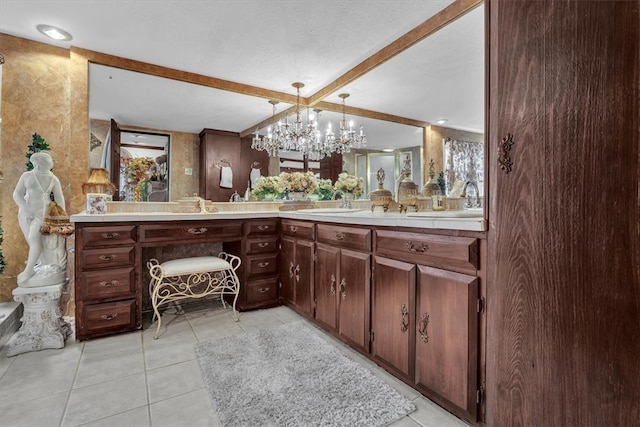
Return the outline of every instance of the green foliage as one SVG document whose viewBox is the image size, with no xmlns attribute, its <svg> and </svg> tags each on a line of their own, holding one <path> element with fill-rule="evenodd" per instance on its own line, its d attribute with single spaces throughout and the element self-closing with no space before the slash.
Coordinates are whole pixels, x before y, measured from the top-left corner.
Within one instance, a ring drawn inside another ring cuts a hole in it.
<svg viewBox="0 0 640 427">
<path fill-rule="evenodd" d="M 446 184 L 443 171 L 441 171 L 438 176 L 437 181 L 439 187 L 443 195 L 446 195 Z"/>
<path fill-rule="evenodd" d="M 49 150 L 49 145 L 39 134 L 35 133 L 32 136 L 32 143 L 28 146 L 28 150 L 25 156 L 27 160 L 26 164 L 27 170 L 33 170 L 33 165 L 29 160 L 32 154 L 41 151 Z"/>
</svg>

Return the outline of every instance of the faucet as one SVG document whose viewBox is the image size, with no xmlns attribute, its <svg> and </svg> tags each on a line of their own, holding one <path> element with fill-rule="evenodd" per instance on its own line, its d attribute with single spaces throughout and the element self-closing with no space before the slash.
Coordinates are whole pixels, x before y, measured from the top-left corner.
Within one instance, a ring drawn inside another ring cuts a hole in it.
<svg viewBox="0 0 640 427">
<path fill-rule="evenodd" d="M 469 207 L 474 207 L 478 208 L 481 207 L 480 195 L 478 187 L 476 183 L 472 181 L 467 181 L 464 186 L 460 195 L 462 197 L 467 197 L 467 200 L 466 207 L 471 208 Z M 474 189 L 475 193 L 475 204 L 473 204 L 472 205 L 470 197 L 466 194 L 468 186 L 470 186 Z"/>
</svg>

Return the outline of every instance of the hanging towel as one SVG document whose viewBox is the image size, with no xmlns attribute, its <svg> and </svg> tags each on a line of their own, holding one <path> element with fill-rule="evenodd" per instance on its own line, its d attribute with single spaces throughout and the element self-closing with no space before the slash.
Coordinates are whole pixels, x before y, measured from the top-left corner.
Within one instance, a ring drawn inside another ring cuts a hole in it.
<svg viewBox="0 0 640 427">
<path fill-rule="evenodd" d="M 261 172 L 260 168 L 252 168 L 250 174 L 251 189 L 255 189 L 256 182 L 261 178 Z"/>
<path fill-rule="evenodd" d="M 233 175 L 231 167 L 227 166 L 226 166 L 221 167 L 220 187 L 223 188 L 232 188 L 233 184 L 232 183 Z"/>
</svg>

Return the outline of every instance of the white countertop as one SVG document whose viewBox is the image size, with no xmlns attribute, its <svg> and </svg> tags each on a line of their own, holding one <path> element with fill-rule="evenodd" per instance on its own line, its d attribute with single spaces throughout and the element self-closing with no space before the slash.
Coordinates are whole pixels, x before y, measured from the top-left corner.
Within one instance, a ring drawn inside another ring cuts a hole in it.
<svg viewBox="0 0 640 427">
<path fill-rule="evenodd" d="M 83 212 L 70 217 L 72 223 L 89 222 L 135 222 L 170 221 L 185 221 L 229 219 L 282 218 L 317 221 L 346 224 L 380 226 L 423 228 L 428 229 L 447 229 L 473 231 L 485 231 L 486 225 L 484 218 L 477 213 L 463 213 L 463 211 L 414 213 L 374 212 L 367 210 L 345 210 L 341 213 L 339 209 L 309 210 L 287 211 L 244 211 L 205 213 L 128 212 L 118 213 L 96 214 L 90 215 Z"/>
</svg>

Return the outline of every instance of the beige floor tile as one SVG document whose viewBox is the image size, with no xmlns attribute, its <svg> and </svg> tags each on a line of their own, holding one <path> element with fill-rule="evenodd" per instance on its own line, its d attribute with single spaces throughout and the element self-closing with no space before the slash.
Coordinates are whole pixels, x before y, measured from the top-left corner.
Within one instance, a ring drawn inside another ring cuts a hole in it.
<svg viewBox="0 0 640 427">
<path fill-rule="evenodd" d="M 194 331 L 199 341 L 209 340 L 208 339 L 240 334 L 244 332 L 242 328 L 237 323 L 230 318 L 214 322 L 204 319 L 190 320 Z"/>
<path fill-rule="evenodd" d="M 148 404 L 145 375 L 144 373 L 137 374 L 76 389 L 71 392 L 62 425 L 66 427 L 76 426 L 126 412 L 139 407 L 144 407 Z"/>
<path fill-rule="evenodd" d="M 50 359 L 42 362 L 44 363 L 15 366 L 18 361 L 14 362 L 9 370 L 4 374 L 0 380 L 0 407 L 3 407 L 20 402 L 31 400 L 70 390 L 78 366 L 77 362 L 58 364 L 52 363 Z"/>
<path fill-rule="evenodd" d="M 149 402 L 153 403 L 178 396 L 204 387 L 204 383 L 197 359 L 185 362 L 179 363 L 147 371 L 147 381 L 149 393 Z"/>
<path fill-rule="evenodd" d="M 157 340 L 149 339 L 145 337 L 144 350 L 144 357 L 147 370 L 154 369 L 161 367 L 195 359 L 196 358 L 193 347 L 197 342 L 196 336 L 192 333 L 188 335 L 178 335 L 162 337 Z"/>
<path fill-rule="evenodd" d="M 128 376 L 135 374 L 144 372 L 145 368 L 141 351 L 137 350 L 132 352 L 128 351 L 117 353 L 113 353 L 102 356 L 98 356 L 81 359 L 73 386 L 75 389 L 102 382 Z"/>
<path fill-rule="evenodd" d="M 7 406 L 2 408 L 0 418 L 0 425 L 4 427 L 21 427 L 50 426 L 57 426 L 61 421 L 69 393 L 67 390 L 63 392 L 36 399 Z"/>
<path fill-rule="evenodd" d="M 425 427 L 466 427 L 469 425 L 426 398 L 422 396 L 414 400 L 417 410 L 410 414 L 408 416 Z"/>
<path fill-rule="evenodd" d="M 141 407 L 119 414 L 108 417 L 81 425 L 84 427 L 147 427 L 151 426 L 149 412 L 149 407 L 145 405 Z"/>
<path fill-rule="evenodd" d="M 220 423 L 217 415 L 213 409 L 209 396 L 205 389 L 200 389 L 195 391 L 156 403 L 150 405 L 151 420 L 154 427 L 167 427 L 184 426 L 197 427 L 202 426 L 219 427 Z"/>
<path fill-rule="evenodd" d="M 296 321 L 303 319 L 300 315 L 287 306 L 281 306 L 269 309 L 269 312 L 275 317 L 285 322 L 289 322 Z"/>
<path fill-rule="evenodd" d="M 389 425 L 389 427 L 422 427 L 421 424 L 407 416 L 405 416 L 399 420 Z"/>
<path fill-rule="evenodd" d="M 126 352 L 133 352 L 140 351 L 142 346 L 142 341 L 140 331 L 133 331 L 135 332 L 124 333 L 106 337 L 89 340 L 84 342 L 84 350 L 82 356 L 84 358 L 97 357 L 103 357 L 110 354 Z"/>
</svg>

